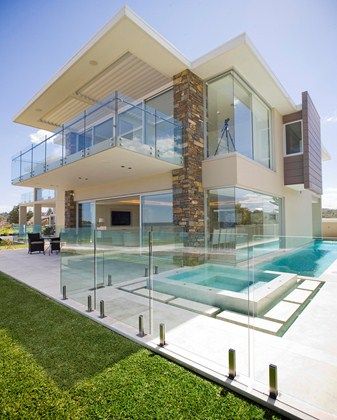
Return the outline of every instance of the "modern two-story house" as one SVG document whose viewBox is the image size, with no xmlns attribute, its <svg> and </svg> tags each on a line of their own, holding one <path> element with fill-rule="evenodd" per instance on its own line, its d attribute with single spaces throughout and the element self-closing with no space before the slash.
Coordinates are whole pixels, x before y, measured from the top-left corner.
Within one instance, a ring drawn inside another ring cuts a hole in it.
<svg viewBox="0 0 337 420">
<path fill-rule="evenodd" d="M 221 241 L 221 232 L 231 232 L 277 237 L 281 235 L 321 236 L 322 160 L 330 158 L 321 144 L 320 117 L 308 93 L 302 92 L 302 104 L 295 105 L 244 33 L 192 62 L 130 10 L 126 6 L 45 85 L 14 118 L 15 122 L 52 132 L 47 139 L 12 157 L 12 181 L 14 185 L 54 190 L 53 204 L 58 228 L 87 227 L 116 230 L 130 229 L 143 230 L 150 226 L 180 228 L 187 232 L 205 233 L 214 242 Z M 21 223 L 25 223 L 23 210 Z"/>
</svg>

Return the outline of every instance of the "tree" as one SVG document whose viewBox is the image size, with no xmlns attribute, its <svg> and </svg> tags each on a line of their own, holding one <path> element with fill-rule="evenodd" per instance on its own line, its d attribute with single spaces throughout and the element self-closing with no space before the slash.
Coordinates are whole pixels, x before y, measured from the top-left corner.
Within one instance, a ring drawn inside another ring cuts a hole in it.
<svg viewBox="0 0 337 420">
<path fill-rule="evenodd" d="M 7 218 L 7 222 L 11 224 L 15 224 L 19 223 L 19 205 L 13 207 L 13 208 L 9 213 Z"/>
<path fill-rule="evenodd" d="M 18 224 L 19 222 L 19 205 L 17 205 L 13 207 L 13 208 L 8 214 L 7 218 L 7 222 L 11 224 Z M 27 221 L 28 221 L 33 217 L 33 213 L 30 209 L 27 213 Z"/>
</svg>

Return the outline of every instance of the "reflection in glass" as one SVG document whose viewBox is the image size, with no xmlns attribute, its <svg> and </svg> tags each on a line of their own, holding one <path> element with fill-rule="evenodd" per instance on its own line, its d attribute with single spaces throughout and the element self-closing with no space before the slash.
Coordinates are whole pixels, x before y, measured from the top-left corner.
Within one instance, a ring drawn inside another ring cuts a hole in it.
<svg viewBox="0 0 337 420">
<path fill-rule="evenodd" d="M 233 98 L 234 94 L 233 79 L 229 73 L 228 75 L 220 78 L 208 84 L 208 156 L 213 156 L 219 154 L 229 153 L 235 151 L 234 140 L 234 109 Z M 227 120 L 227 130 L 224 129 Z"/>
<path fill-rule="evenodd" d="M 246 84 L 233 72 L 230 72 L 207 83 L 208 139 L 208 156 L 212 156 L 236 152 L 255 160 L 269 168 L 272 167 L 272 153 L 270 133 L 270 110 Z"/>
<path fill-rule="evenodd" d="M 280 232 L 280 198 L 274 197 L 243 189 L 231 187 L 226 188 L 210 190 L 208 194 L 208 202 L 209 228 L 210 240 L 213 245 L 217 244 L 221 238 L 222 234 L 234 233 L 239 234 L 247 234 L 251 240 L 254 235 L 265 235 L 278 237 Z"/>
<path fill-rule="evenodd" d="M 81 228 L 95 228 L 95 203 L 91 202 L 88 202 L 84 203 L 79 203 L 78 206 L 78 227 Z"/>
<path fill-rule="evenodd" d="M 172 227 L 173 223 L 173 196 L 171 191 L 170 193 L 156 194 L 152 195 L 142 196 L 142 227 L 144 232 L 149 230 L 151 226 L 155 229 L 159 230 L 165 228 Z"/>
<path fill-rule="evenodd" d="M 252 120 L 251 99 L 251 95 L 249 91 L 243 88 L 243 86 L 235 80 L 234 83 L 234 112 L 235 134 L 235 149 L 240 153 L 250 158 L 253 158 L 252 133 Z"/>
<path fill-rule="evenodd" d="M 301 153 L 303 151 L 302 142 L 302 136 L 301 121 L 299 121 L 292 123 L 288 124 L 285 126 L 286 134 L 286 154 L 288 155 L 297 153 Z"/>
<path fill-rule="evenodd" d="M 269 168 L 272 166 L 271 157 L 270 128 L 270 113 L 269 109 L 265 106 L 261 100 L 254 95 L 252 99 L 253 107 L 253 126 L 254 148 L 254 159 L 265 166 Z"/>
</svg>

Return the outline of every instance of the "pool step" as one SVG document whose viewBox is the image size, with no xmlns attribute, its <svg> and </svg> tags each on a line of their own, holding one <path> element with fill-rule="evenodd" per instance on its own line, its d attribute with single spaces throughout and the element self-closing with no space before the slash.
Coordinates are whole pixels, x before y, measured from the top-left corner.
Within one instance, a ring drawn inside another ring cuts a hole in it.
<svg viewBox="0 0 337 420">
<path fill-rule="evenodd" d="M 140 289 L 144 288 L 147 284 L 147 281 L 145 280 L 141 280 L 141 281 L 134 283 L 129 284 L 118 287 L 119 289 L 124 291 L 133 292 L 139 289 Z"/>
<path fill-rule="evenodd" d="M 291 292 L 291 293 L 284 297 L 283 301 L 290 302 L 300 304 L 304 303 L 307 299 L 311 296 L 312 292 L 311 290 L 297 289 L 296 289 Z"/>
<path fill-rule="evenodd" d="M 313 291 L 321 284 L 321 282 L 316 280 L 304 280 L 298 287 L 299 289 L 303 289 Z"/>
<path fill-rule="evenodd" d="M 165 303 L 167 303 L 172 300 L 176 298 L 174 297 L 176 296 L 170 295 L 156 291 L 153 290 L 152 293 L 152 298 L 156 300 Z M 149 296 L 149 290 L 146 288 L 140 288 L 142 289 L 134 290 L 133 292 L 134 294 L 148 298 Z"/>
<path fill-rule="evenodd" d="M 246 315 L 239 313 L 227 310 L 225 310 L 217 315 L 216 318 L 225 321 L 231 322 L 235 324 L 240 325 L 247 327 L 249 326 L 254 329 L 267 333 L 271 334 L 275 334 L 279 331 L 282 326 L 282 323 L 276 322 L 262 318 L 252 317 L 249 318 L 248 315 Z"/>
<path fill-rule="evenodd" d="M 203 315 L 210 316 L 215 316 L 220 310 L 219 308 L 212 306 L 207 305 L 202 303 L 193 301 L 186 299 L 181 298 L 177 298 L 168 302 L 170 305 L 175 306 L 182 309 L 186 309 Z"/>
<path fill-rule="evenodd" d="M 299 309 L 300 305 L 300 304 L 289 302 L 281 301 L 277 304 L 264 315 L 264 318 L 273 321 L 280 322 L 284 323 L 290 319 L 293 314 Z"/>
</svg>

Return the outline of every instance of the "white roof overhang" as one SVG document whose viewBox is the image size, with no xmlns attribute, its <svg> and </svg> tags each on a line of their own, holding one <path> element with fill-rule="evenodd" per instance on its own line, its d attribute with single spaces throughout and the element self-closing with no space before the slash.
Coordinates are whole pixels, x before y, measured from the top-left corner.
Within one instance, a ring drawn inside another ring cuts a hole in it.
<svg viewBox="0 0 337 420">
<path fill-rule="evenodd" d="M 39 128 L 53 131 L 59 126 L 73 118 L 89 106 L 117 90 L 123 94 L 135 99 L 143 97 L 171 82 L 173 76 L 185 69 L 190 69 L 205 81 L 231 69 L 237 70 L 262 97 L 282 114 L 288 114 L 297 110 L 294 104 L 244 33 L 191 63 L 173 46 L 128 8 L 124 8 L 60 70 L 55 75 L 14 118 L 15 122 Z"/>
</svg>

